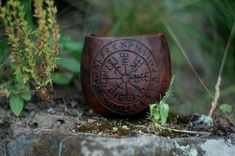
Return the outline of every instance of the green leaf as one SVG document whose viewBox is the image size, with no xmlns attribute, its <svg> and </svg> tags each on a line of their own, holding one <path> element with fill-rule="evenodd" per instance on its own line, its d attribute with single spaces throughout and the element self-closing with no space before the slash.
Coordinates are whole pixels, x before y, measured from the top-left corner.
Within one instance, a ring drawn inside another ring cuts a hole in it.
<svg viewBox="0 0 235 156">
<path fill-rule="evenodd" d="M 20 95 L 16 94 L 11 96 L 10 97 L 10 107 L 13 113 L 18 117 L 21 113 L 23 109 L 24 101 L 21 97 Z"/>
<path fill-rule="evenodd" d="M 56 72 L 58 73 L 53 73 L 52 75 L 52 79 L 54 83 L 61 85 L 68 85 L 71 81 L 73 77 L 73 75 L 68 73 L 66 74 L 67 73 L 62 73 Z"/>
<path fill-rule="evenodd" d="M 79 73 L 80 71 L 80 62 L 77 60 L 73 58 L 65 57 L 67 58 L 63 57 L 61 59 L 57 60 L 57 64 L 58 66 L 68 70 L 75 73 Z"/>
<path fill-rule="evenodd" d="M 81 56 L 83 45 L 81 42 L 75 41 L 65 36 L 61 36 L 59 43 L 60 47 L 61 50 L 62 48 L 62 51 L 68 52 L 79 58 L 81 57 Z"/>
<path fill-rule="evenodd" d="M 23 75 L 21 73 L 17 72 L 15 74 L 15 79 L 17 83 L 22 84 L 23 84 Z"/>
<path fill-rule="evenodd" d="M 25 20 L 26 18 L 27 22 L 30 26 L 31 28 L 33 25 L 33 21 L 32 23 L 33 18 L 32 9 L 32 0 L 22 0 L 22 3 L 24 7 L 24 10 L 26 14 L 24 15 L 26 15 Z"/>
<path fill-rule="evenodd" d="M 83 46 L 84 45 L 80 42 L 69 41 L 65 43 L 65 49 L 71 52 L 79 54 L 81 53 Z"/>
<path fill-rule="evenodd" d="M 224 113 L 231 113 L 232 111 L 232 106 L 229 104 L 222 104 L 221 103 L 220 108 Z"/>
<path fill-rule="evenodd" d="M 30 101 L 32 96 L 31 97 L 30 86 L 25 84 L 24 85 L 23 79 L 23 75 L 21 73 L 17 72 L 16 73 L 15 78 L 16 82 L 15 89 L 20 90 L 18 91 L 22 91 L 25 93 L 19 95 L 25 100 L 28 101 Z"/>
<path fill-rule="evenodd" d="M 150 119 L 154 122 L 158 122 L 160 119 L 160 114 L 159 105 L 157 104 L 151 104 L 150 107 Z"/>
<path fill-rule="evenodd" d="M 169 108 L 168 104 L 161 102 L 160 103 L 159 107 L 160 105 L 160 112 L 161 120 L 161 124 L 165 124 L 167 120 L 169 111 Z"/>
<path fill-rule="evenodd" d="M 24 87 L 23 93 L 24 91 L 24 93 L 20 95 L 24 100 L 29 101 L 30 101 L 32 96 L 30 91 L 30 87 L 27 85 L 25 86 Z"/>
</svg>

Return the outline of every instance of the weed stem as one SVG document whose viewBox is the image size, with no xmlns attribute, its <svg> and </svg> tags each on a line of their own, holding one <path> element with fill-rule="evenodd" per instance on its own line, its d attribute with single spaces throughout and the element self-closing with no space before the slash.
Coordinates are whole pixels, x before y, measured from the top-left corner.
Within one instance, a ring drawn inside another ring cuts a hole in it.
<svg viewBox="0 0 235 156">
<path fill-rule="evenodd" d="M 216 108 L 218 104 L 218 100 L 220 96 L 220 89 L 221 79 L 222 79 L 221 77 L 224 67 L 228 52 L 228 50 L 229 50 L 233 35 L 233 34 L 235 30 L 235 23 L 233 23 L 232 30 L 231 30 L 229 38 L 226 46 L 225 49 L 222 61 L 219 72 L 217 81 L 215 87 L 215 95 L 211 104 L 211 110 L 210 108 L 209 116 L 212 117 L 213 113 Z"/>
<path fill-rule="evenodd" d="M 194 68 L 190 60 L 182 46 L 179 41 L 172 29 L 164 22 L 162 22 L 164 26 L 165 26 L 167 30 L 170 34 L 179 48 L 181 52 L 186 60 L 191 69 L 196 76 L 198 80 L 199 80 L 203 87 L 212 99 L 213 99 L 213 95 L 211 93 L 208 88 L 203 81 Z"/>
</svg>

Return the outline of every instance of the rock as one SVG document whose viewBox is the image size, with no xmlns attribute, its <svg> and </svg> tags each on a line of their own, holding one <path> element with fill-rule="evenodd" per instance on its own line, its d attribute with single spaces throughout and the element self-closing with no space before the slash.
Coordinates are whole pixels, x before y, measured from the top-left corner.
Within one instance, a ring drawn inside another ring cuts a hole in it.
<svg viewBox="0 0 235 156">
<path fill-rule="evenodd" d="M 114 132 L 118 130 L 118 128 L 116 127 L 114 127 L 112 128 Z"/>
<path fill-rule="evenodd" d="M 72 118 L 69 118 L 69 117 L 62 114 L 56 115 L 58 114 L 49 114 L 45 112 L 39 112 L 41 113 L 36 113 L 28 122 L 29 127 L 32 128 L 50 129 L 51 128 L 61 128 L 59 129 L 63 130 L 62 128 L 68 127 L 66 128 L 69 129 L 76 123 L 76 119 Z M 61 127 L 62 124 L 66 126 L 65 127 Z M 14 128 L 17 129 L 17 127 Z M 15 133 L 18 134 L 20 133 Z"/>
<path fill-rule="evenodd" d="M 89 123 L 93 123 L 97 121 L 93 119 L 88 119 L 87 123 L 88 122 Z"/>
<path fill-rule="evenodd" d="M 0 146 L 0 156 L 5 156 L 5 153 L 4 148 L 1 144 Z"/>
<path fill-rule="evenodd" d="M 213 119 L 210 117 L 205 115 L 201 115 L 195 122 L 194 120 L 192 124 L 195 126 L 211 127 L 213 126 Z"/>
<path fill-rule="evenodd" d="M 30 156 L 32 153 L 33 143 L 34 145 L 35 141 L 31 139 L 31 138 L 24 135 L 20 136 L 16 139 L 17 140 L 11 141 L 9 142 L 6 147 L 6 155 L 9 156 Z"/>
<path fill-rule="evenodd" d="M 235 140 L 235 133 L 231 133 L 233 134 L 230 134 L 230 138 L 234 140 Z"/>
<path fill-rule="evenodd" d="M 214 140 L 216 139 L 213 140 L 208 140 L 200 145 L 201 149 L 205 151 L 205 156 L 234 156 L 235 154 L 235 148 L 234 143 L 233 145 L 230 139 L 227 140 L 221 139 Z"/>
<path fill-rule="evenodd" d="M 208 139 L 195 137 L 189 138 L 168 138 L 160 137 L 155 135 L 149 136 L 128 137 L 122 138 L 114 138 L 105 136 L 91 135 L 86 135 L 82 133 L 78 135 L 70 135 L 62 133 L 56 132 L 49 133 L 45 133 L 30 135 L 22 135 L 13 140 L 6 144 L 7 156 L 25 156 L 29 155 L 38 156 L 44 155 L 45 156 L 49 155 L 72 156 L 94 156 L 98 155 L 105 156 L 117 156 L 132 155 L 136 156 L 149 155 L 168 156 L 177 155 L 187 156 L 202 155 L 211 155 L 215 156 L 220 155 L 227 156 L 231 156 L 235 155 L 235 144 L 233 144 L 231 140 L 222 138 L 216 139 Z"/>
<path fill-rule="evenodd" d="M 123 124 L 122 129 L 129 130 L 129 129 L 125 124 L 124 126 Z"/>
<path fill-rule="evenodd" d="M 3 119 L 0 121 L 0 147 L 1 145 L 1 144 L 8 141 L 13 134 L 12 130 L 11 125 L 8 121 L 9 120 L 7 117 Z"/>
<path fill-rule="evenodd" d="M 27 103 L 24 107 L 24 110 L 28 111 L 29 112 L 30 112 L 36 109 L 36 108 L 35 104 L 31 103 Z"/>
<path fill-rule="evenodd" d="M 51 114 L 55 114 L 57 112 L 51 107 L 46 111 Z"/>
<path fill-rule="evenodd" d="M 175 147 L 180 150 L 182 155 L 185 156 L 198 156 L 198 152 L 196 148 L 192 147 L 191 147 L 188 145 L 184 146 L 180 146 L 176 141 L 175 143 Z"/>
</svg>

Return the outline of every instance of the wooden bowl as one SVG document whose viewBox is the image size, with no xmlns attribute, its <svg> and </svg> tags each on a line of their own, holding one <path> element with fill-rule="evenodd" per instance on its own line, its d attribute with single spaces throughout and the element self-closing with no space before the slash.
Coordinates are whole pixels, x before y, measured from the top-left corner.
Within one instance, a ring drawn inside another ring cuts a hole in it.
<svg viewBox="0 0 235 156">
<path fill-rule="evenodd" d="M 138 116 L 146 112 L 148 105 L 156 101 L 159 101 L 161 97 L 163 97 L 169 85 L 171 77 L 171 67 L 169 50 L 168 45 L 162 33 L 155 35 L 148 35 L 124 37 L 111 37 L 95 36 L 94 34 L 88 35 L 85 39 L 85 43 L 82 55 L 81 74 L 81 81 L 83 93 L 88 104 L 95 112 L 100 113 L 106 116 L 117 116 L 121 117 Z"/>
</svg>

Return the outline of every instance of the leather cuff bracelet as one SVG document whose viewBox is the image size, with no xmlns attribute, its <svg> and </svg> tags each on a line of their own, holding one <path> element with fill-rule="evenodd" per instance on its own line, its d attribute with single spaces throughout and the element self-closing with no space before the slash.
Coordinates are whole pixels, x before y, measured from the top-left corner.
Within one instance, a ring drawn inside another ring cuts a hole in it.
<svg viewBox="0 0 235 156">
<path fill-rule="evenodd" d="M 86 37 L 82 56 L 81 73 L 81 80 L 83 93 L 87 102 L 94 111 L 107 116 L 119 116 L 121 117 L 139 115 L 144 113 L 148 107 L 148 105 L 156 101 L 159 101 L 163 96 L 169 85 L 171 77 L 171 69 L 169 49 L 163 34 L 123 37 L 102 37 L 91 34 Z"/>
</svg>

